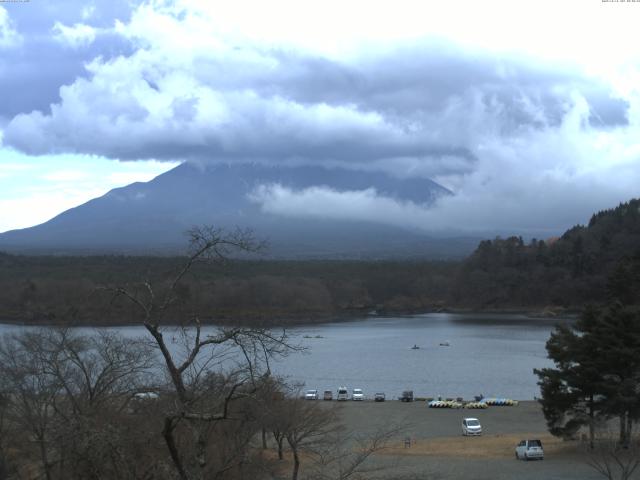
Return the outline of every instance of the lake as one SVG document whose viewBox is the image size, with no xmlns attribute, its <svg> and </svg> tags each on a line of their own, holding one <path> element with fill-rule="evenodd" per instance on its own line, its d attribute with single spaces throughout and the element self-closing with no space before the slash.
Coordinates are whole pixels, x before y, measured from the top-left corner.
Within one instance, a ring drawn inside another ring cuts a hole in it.
<svg viewBox="0 0 640 480">
<path fill-rule="evenodd" d="M 386 392 L 388 398 L 397 396 L 405 389 L 412 389 L 417 396 L 472 398 L 476 395 L 508 397 L 516 399 L 531 399 L 540 395 L 533 369 L 553 365 L 546 357 L 545 344 L 555 324 L 568 320 L 533 319 L 523 315 L 491 314 L 455 314 L 438 313 L 404 317 L 372 318 L 363 321 L 334 323 L 291 329 L 298 334 L 321 338 L 302 338 L 303 344 L 310 348 L 309 355 L 300 355 L 279 363 L 276 370 L 292 379 L 305 382 L 307 388 L 335 390 L 340 386 L 363 388 L 370 395 L 378 391 Z M 448 341 L 450 346 L 439 346 Z M 411 349 L 415 345 L 420 346 L 417 350 Z"/>
<path fill-rule="evenodd" d="M 416 396 L 472 398 L 476 395 L 505 397 L 523 400 L 540 396 L 533 369 L 553 365 L 546 357 L 545 343 L 555 324 L 570 321 L 565 319 L 541 319 L 511 314 L 465 314 L 433 313 L 429 314 L 397 317 L 371 317 L 356 321 L 346 321 L 291 328 L 288 330 L 300 344 L 309 348 L 306 353 L 292 355 L 273 364 L 273 372 L 295 382 L 304 383 L 306 388 L 335 391 L 340 386 L 363 389 L 369 398 L 376 392 L 385 392 L 388 398 L 397 397 L 404 389 L 412 389 Z M 145 333 L 142 327 L 113 328 L 128 336 L 137 336 Z M 0 333 L 17 331 L 24 327 L 0 324 Z M 421 348 L 412 349 L 415 344 Z M 448 342 L 449 346 L 439 345 Z"/>
</svg>

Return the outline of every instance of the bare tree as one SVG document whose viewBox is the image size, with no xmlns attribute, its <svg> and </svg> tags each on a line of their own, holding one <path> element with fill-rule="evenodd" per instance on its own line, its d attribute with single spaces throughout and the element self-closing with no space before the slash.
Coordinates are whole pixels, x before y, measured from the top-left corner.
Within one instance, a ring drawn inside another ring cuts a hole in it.
<svg viewBox="0 0 640 480">
<path fill-rule="evenodd" d="M 388 447 L 390 443 L 400 438 L 407 425 L 384 425 L 372 432 L 354 434 L 346 430 L 340 420 L 341 408 L 334 405 L 304 400 L 299 394 L 299 390 L 285 397 L 270 403 L 270 427 L 276 440 L 280 459 L 282 459 L 282 447 L 280 439 L 286 439 L 293 458 L 292 479 L 304 478 L 310 480 L 367 480 L 377 478 L 385 478 L 398 465 L 371 461 L 372 457 Z M 303 457 L 307 465 L 301 474 L 302 461 Z M 401 478 L 394 473 L 393 478 Z"/>
<path fill-rule="evenodd" d="M 36 451 L 43 477 L 52 480 L 56 478 L 74 479 L 87 478 L 144 478 L 142 456 L 134 454 L 139 436 L 131 435 L 130 427 L 134 419 L 127 418 L 124 408 L 131 396 L 149 374 L 150 357 L 148 348 L 113 334 L 99 333 L 85 337 L 67 330 L 43 329 L 5 337 L 0 345 L 0 376 L 6 401 L 5 412 L 6 426 L 12 436 L 12 449 L 18 450 L 21 463 L 26 469 L 33 468 L 33 455 Z M 146 466 L 153 466 L 158 462 L 147 462 Z"/>
<path fill-rule="evenodd" d="M 283 461 L 283 449 L 284 437 L 283 424 L 287 422 L 284 419 L 284 415 L 285 393 L 288 389 L 287 385 L 280 379 L 271 376 L 264 378 L 261 387 L 254 396 L 256 404 L 256 412 L 257 420 L 260 426 L 261 442 L 262 450 L 268 450 L 268 435 L 272 435 L 277 445 L 278 459 Z"/>
<path fill-rule="evenodd" d="M 640 439 L 636 436 L 628 440 L 628 444 L 623 444 L 615 439 L 614 435 L 601 432 L 594 444 L 593 448 L 589 448 L 586 454 L 586 462 L 589 466 L 603 477 L 609 480 L 630 480 L 640 465 Z"/>
<path fill-rule="evenodd" d="M 269 410 L 267 424 L 270 431 L 276 443 L 278 456 L 279 461 L 284 459 L 284 442 L 286 438 L 286 434 L 289 421 L 286 416 L 286 403 L 283 401 L 276 401 Z"/>
<path fill-rule="evenodd" d="M 5 418 L 8 423 L 18 427 L 14 429 L 16 443 L 28 443 L 30 439 L 37 447 L 37 458 L 41 466 L 44 477 L 48 480 L 53 478 L 53 471 L 52 445 L 54 438 L 52 431 L 55 418 L 54 406 L 61 387 L 56 378 L 42 374 L 44 368 L 39 359 L 30 348 L 32 336 L 23 335 L 14 337 L 4 338 L 0 348 L 0 376 L 8 405 Z M 30 459 L 32 451 L 23 451 L 24 456 Z"/>
<path fill-rule="evenodd" d="M 107 288 L 117 297 L 127 298 L 137 309 L 141 323 L 152 337 L 155 346 L 160 352 L 169 381 L 172 398 L 171 406 L 164 413 L 162 435 L 175 468 L 181 480 L 200 479 L 212 474 L 209 462 L 213 430 L 209 424 L 232 418 L 231 403 L 256 393 L 260 380 L 270 375 L 269 360 L 274 356 L 285 355 L 293 349 L 284 330 L 278 333 L 265 329 L 244 327 L 218 328 L 206 334 L 203 330 L 198 312 L 185 311 L 183 302 L 184 294 L 182 283 L 198 262 L 224 262 L 234 253 L 248 253 L 260 251 L 264 246 L 257 242 L 250 231 L 240 230 L 231 233 L 207 226 L 190 230 L 190 252 L 184 264 L 174 276 L 159 285 L 153 285 L 149 280 L 136 284 Z M 172 341 L 176 333 L 168 340 L 166 323 L 178 324 L 179 349 Z M 191 443 L 184 436 L 184 429 L 191 433 Z"/>
<path fill-rule="evenodd" d="M 398 439 L 407 426 L 401 425 L 383 426 L 369 434 L 355 434 L 341 430 L 334 430 L 323 443 L 324 448 L 316 450 L 314 458 L 313 472 L 307 477 L 311 480 L 367 480 L 377 478 L 387 478 L 388 471 L 397 465 L 372 464 L 371 460 L 374 455 L 389 447 L 390 442 Z"/>
<path fill-rule="evenodd" d="M 81 336 L 67 329 L 51 329 L 33 334 L 28 334 L 24 336 L 28 349 L 37 355 L 43 374 L 56 379 L 59 387 L 65 394 L 65 404 L 70 408 L 72 413 L 86 413 L 90 411 L 99 411 L 107 402 L 111 408 L 123 409 L 135 393 L 149 389 L 153 383 L 153 353 L 147 344 L 138 339 L 126 339 L 119 335 L 99 329 L 89 336 Z"/>
<path fill-rule="evenodd" d="M 336 407 L 329 407 L 313 402 L 307 401 L 296 394 L 293 398 L 288 398 L 283 402 L 282 417 L 282 425 L 280 429 L 284 434 L 293 456 L 292 480 L 297 480 L 301 463 L 301 453 L 305 451 L 312 452 L 320 448 L 321 444 L 326 441 L 331 433 L 340 428 Z"/>
<path fill-rule="evenodd" d="M 5 420 L 9 403 L 5 393 L 2 389 L 2 385 L 0 382 L 0 480 L 6 480 L 9 476 L 9 468 L 7 456 L 7 445 L 8 437 L 6 429 L 6 422 Z"/>
</svg>

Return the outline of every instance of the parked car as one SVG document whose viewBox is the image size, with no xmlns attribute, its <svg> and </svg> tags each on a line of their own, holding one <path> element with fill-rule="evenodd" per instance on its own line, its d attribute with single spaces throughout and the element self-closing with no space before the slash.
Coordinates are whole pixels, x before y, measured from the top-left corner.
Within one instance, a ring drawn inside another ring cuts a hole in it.
<svg viewBox="0 0 640 480">
<path fill-rule="evenodd" d="M 400 401 L 405 402 L 413 402 L 414 398 L 413 395 L 413 391 L 409 390 L 404 390 L 406 391 L 403 391 L 401 396 L 400 397 Z"/>
<path fill-rule="evenodd" d="M 466 436 L 475 435 L 482 435 L 482 428 L 480 423 L 478 419 L 474 418 L 463 418 L 462 423 L 462 434 Z"/>
<path fill-rule="evenodd" d="M 150 392 L 141 392 L 134 394 L 134 400 L 139 401 L 157 400 L 159 398 L 159 394 L 158 393 L 149 391 Z"/>
<path fill-rule="evenodd" d="M 160 398 L 158 393 L 150 391 L 146 392 L 139 392 L 134 394 L 132 400 L 127 407 L 125 411 L 130 414 L 135 414 L 143 411 L 147 409 Z"/>
<path fill-rule="evenodd" d="M 340 387 L 338 390 L 337 396 L 337 400 L 340 401 L 345 401 L 349 399 L 349 396 L 348 391 L 346 387 Z"/>
<path fill-rule="evenodd" d="M 385 393 L 379 392 L 374 394 L 374 401 L 377 402 L 384 402 L 386 399 Z"/>
<path fill-rule="evenodd" d="M 364 394 L 362 390 L 363 389 L 354 388 L 352 394 L 352 400 L 357 401 L 363 401 L 364 399 Z"/>
<path fill-rule="evenodd" d="M 328 401 L 334 400 L 333 399 L 333 395 L 332 391 L 328 390 L 325 390 L 323 396 L 323 400 Z"/>
<path fill-rule="evenodd" d="M 309 389 L 311 390 L 307 390 L 305 394 L 305 399 L 308 400 L 317 400 L 318 398 L 318 394 L 317 390 L 313 389 Z"/>
<path fill-rule="evenodd" d="M 541 441 L 537 439 L 531 440 L 522 440 L 517 446 L 515 450 L 516 459 L 530 460 L 531 459 L 538 459 L 543 460 L 544 456 L 543 448 Z"/>
</svg>

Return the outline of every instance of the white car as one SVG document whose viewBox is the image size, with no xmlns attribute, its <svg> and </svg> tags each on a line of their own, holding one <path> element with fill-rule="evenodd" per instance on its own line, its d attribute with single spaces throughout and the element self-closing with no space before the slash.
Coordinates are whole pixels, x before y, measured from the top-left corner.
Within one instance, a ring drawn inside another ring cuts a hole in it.
<svg viewBox="0 0 640 480">
<path fill-rule="evenodd" d="M 462 421 L 462 434 L 465 436 L 478 435 L 482 435 L 482 427 L 478 419 L 474 418 L 464 418 Z"/>
<path fill-rule="evenodd" d="M 364 394 L 362 390 L 363 389 L 359 389 L 355 388 L 357 389 L 353 389 L 352 396 L 352 400 L 357 401 L 363 401 L 364 399 Z"/>
<path fill-rule="evenodd" d="M 515 451 L 516 459 L 530 460 L 531 459 L 538 459 L 543 460 L 544 456 L 543 448 L 541 441 L 537 439 L 531 440 L 522 440 L 517 446 Z"/>
<path fill-rule="evenodd" d="M 346 387 L 340 387 L 338 390 L 337 396 L 337 400 L 340 401 L 345 401 L 349 399 L 349 396 L 348 391 Z"/>
<path fill-rule="evenodd" d="M 157 400 L 159 397 L 158 393 L 154 392 L 141 392 L 134 394 L 134 399 L 138 401 L 140 401 Z"/>
<path fill-rule="evenodd" d="M 318 391 L 314 389 L 309 389 L 311 390 L 307 390 L 305 394 L 305 399 L 308 400 L 317 400 L 318 398 Z"/>
</svg>

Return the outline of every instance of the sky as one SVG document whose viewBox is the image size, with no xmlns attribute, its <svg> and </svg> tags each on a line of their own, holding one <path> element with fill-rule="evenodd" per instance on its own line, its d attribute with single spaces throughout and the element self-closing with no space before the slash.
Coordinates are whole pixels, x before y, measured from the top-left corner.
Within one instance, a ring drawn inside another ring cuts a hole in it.
<svg viewBox="0 0 640 480">
<path fill-rule="evenodd" d="M 298 191 L 279 184 L 259 186 L 249 197 L 268 213 L 298 217 L 335 217 L 404 225 L 429 231 L 559 232 L 575 224 L 587 222 L 591 213 L 640 195 L 640 47 L 635 29 L 640 19 L 640 2 L 609 2 L 601 0 L 428 2 L 404 0 L 386 1 L 202 1 L 98 2 L 70 0 L 53 4 L 33 0 L 22 2 L 0 2 L 0 231 L 31 226 L 119 186 L 149 179 L 181 163 L 252 162 L 338 166 L 354 171 L 378 170 L 402 177 L 428 177 L 454 192 L 430 207 L 387 198 L 375 191 L 336 191 L 322 185 Z"/>
</svg>

